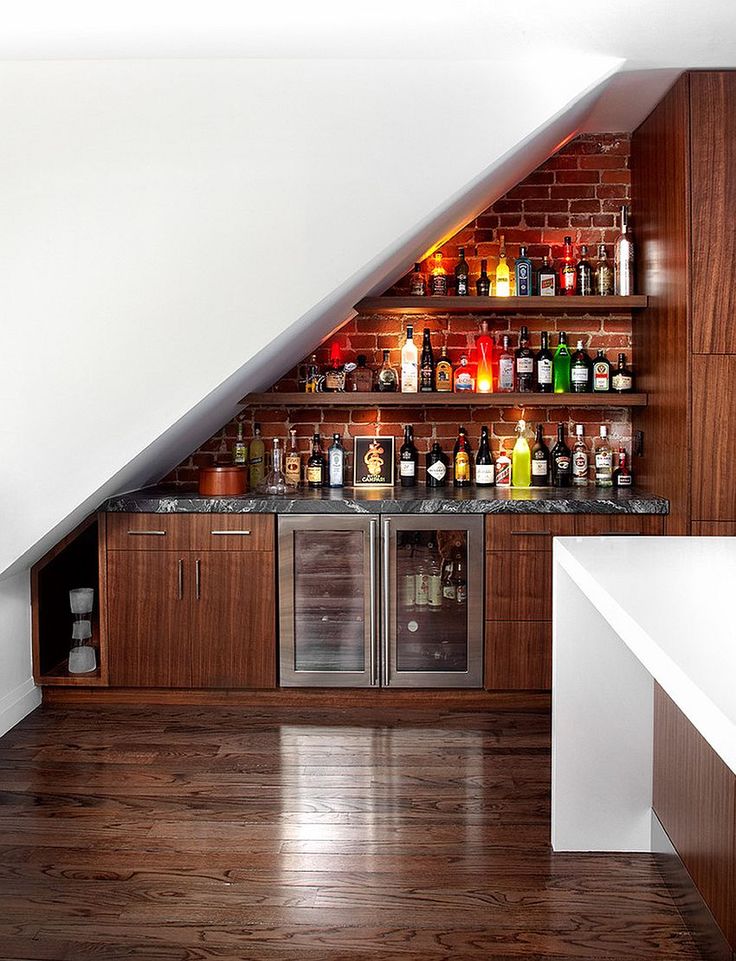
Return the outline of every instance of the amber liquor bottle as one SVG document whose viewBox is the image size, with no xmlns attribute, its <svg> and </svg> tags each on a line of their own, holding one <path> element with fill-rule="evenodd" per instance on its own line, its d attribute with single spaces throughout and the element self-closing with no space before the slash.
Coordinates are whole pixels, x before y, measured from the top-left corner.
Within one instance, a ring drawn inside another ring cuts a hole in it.
<svg viewBox="0 0 736 961">
<path fill-rule="evenodd" d="M 430 294 L 433 296 L 443 296 L 447 294 L 447 278 L 446 271 L 442 263 L 443 257 L 442 253 L 438 251 L 434 255 L 430 278 Z"/>
<path fill-rule="evenodd" d="M 460 427 L 457 440 L 454 449 L 453 463 L 454 475 L 454 486 L 458 488 L 467 487 L 471 485 L 471 456 L 472 454 L 466 431 L 464 427 Z"/>
<path fill-rule="evenodd" d="M 324 486 L 326 477 L 326 464 L 324 455 L 321 448 L 320 434 L 313 434 L 312 451 L 307 463 L 307 483 L 309 488 L 314 489 L 319 489 Z"/>
<path fill-rule="evenodd" d="M 435 363 L 431 344 L 429 328 L 424 328 L 423 335 L 423 341 L 420 362 L 420 392 L 432 392 L 435 388 Z"/>
<path fill-rule="evenodd" d="M 564 241 L 563 252 L 559 270 L 559 290 L 561 295 L 574 295 L 576 292 L 577 280 L 577 273 L 576 266 L 574 262 L 572 240 L 570 236 L 565 236 Z"/>
<path fill-rule="evenodd" d="M 415 263 L 413 272 L 410 277 L 410 294 L 413 296 L 426 296 L 426 281 L 421 269 L 421 263 Z"/>
<path fill-rule="evenodd" d="M 633 391 L 633 376 L 631 371 L 626 364 L 626 357 L 624 353 L 619 353 L 617 367 L 612 376 L 612 390 L 619 393 L 629 393 Z"/>
</svg>

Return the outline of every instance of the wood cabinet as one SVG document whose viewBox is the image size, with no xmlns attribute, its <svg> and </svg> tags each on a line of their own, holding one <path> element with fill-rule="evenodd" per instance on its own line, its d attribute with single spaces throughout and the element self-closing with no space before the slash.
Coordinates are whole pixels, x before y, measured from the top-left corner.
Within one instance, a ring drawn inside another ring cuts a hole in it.
<svg viewBox="0 0 736 961">
<path fill-rule="evenodd" d="M 541 551 L 503 552 L 492 551 L 486 554 L 486 615 L 489 620 L 516 621 L 551 620 L 552 557 L 550 553 Z"/>
<path fill-rule="evenodd" d="M 490 621 L 486 622 L 485 688 L 492 690 L 547 690 L 551 688 L 552 666 L 551 621 Z"/>
<path fill-rule="evenodd" d="M 646 536 L 661 535 L 664 531 L 664 515 L 638 515 L 634 514 L 604 515 L 578 515 L 575 519 L 575 536 L 630 536 L 639 535 Z"/>
<path fill-rule="evenodd" d="M 106 584 L 110 680 L 111 686 L 166 688 L 274 688 L 276 679 L 274 516 L 245 515 L 144 515 L 112 514 L 108 516 L 107 580 Z M 177 545 L 177 549 L 167 549 L 160 545 Z"/>
<path fill-rule="evenodd" d="M 692 491 L 692 519 L 699 521 L 736 521 L 736 474 L 729 445 L 726 441 L 736 429 L 736 405 L 732 403 L 734 378 L 736 374 L 736 354 L 730 355 L 697 356 L 692 359 L 692 375 L 693 407 L 698 410 L 700 429 L 693 432 L 691 461 Z M 717 438 L 716 442 L 708 425 L 717 425 Z"/>
</svg>

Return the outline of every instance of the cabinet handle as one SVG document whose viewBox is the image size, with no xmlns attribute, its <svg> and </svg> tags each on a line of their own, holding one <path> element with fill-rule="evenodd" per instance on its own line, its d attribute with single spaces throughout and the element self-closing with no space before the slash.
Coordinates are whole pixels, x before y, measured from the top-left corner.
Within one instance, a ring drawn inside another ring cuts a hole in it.
<svg viewBox="0 0 736 961">
<path fill-rule="evenodd" d="M 511 533 L 512 536 L 550 536 L 552 531 L 544 530 L 538 531 L 512 530 Z"/>
<path fill-rule="evenodd" d="M 167 530 L 128 530 L 128 536 L 164 536 L 167 534 Z"/>
<path fill-rule="evenodd" d="M 375 686 L 378 682 L 377 629 L 377 594 L 378 590 L 377 575 L 377 520 L 371 519 L 369 525 L 369 600 L 370 608 L 369 641 L 370 647 L 369 651 L 370 663 L 370 685 Z"/>
<path fill-rule="evenodd" d="M 197 559 L 195 563 L 195 596 L 196 600 L 200 600 L 201 594 L 201 560 Z"/>
<path fill-rule="evenodd" d="M 183 600 L 184 594 L 184 560 L 179 558 L 178 565 L 178 600 Z"/>
<path fill-rule="evenodd" d="M 251 530 L 211 530 L 211 535 L 216 536 L 247 536 L 251 535 Z"/>
<path fill-rule="evenodd" d="M 383 558 L 382 571 L 383 587 L 382 596 L 383 612 L 382 650 L 381 662 L 383 686 L 388 687 L 390 683 L 389 649 L 390 645 L 389 640 L 391 627 L 390 600 L 390 576 L 391 542 L 390 519 L 384 519 L 382 536 Z"/>
</svg>

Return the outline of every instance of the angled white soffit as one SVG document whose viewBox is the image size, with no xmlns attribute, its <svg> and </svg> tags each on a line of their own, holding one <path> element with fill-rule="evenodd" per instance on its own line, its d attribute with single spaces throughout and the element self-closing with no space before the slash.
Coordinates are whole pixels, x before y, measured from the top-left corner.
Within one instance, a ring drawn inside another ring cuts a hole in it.
<svg viewBox="0 0 736 961">
<path fill-rule="evenodd" d="M 512 186 L 581 128 L 588 111 L 620 62 L 604 57 L 571 59 L 561 75 L 551 63 L 347 61 L 139 61 L 0 64 L 0 287 L 3 291 L 4 370 L 0 383 L 0 440 L 7 465 L 0 482 L 0 571 L 11 572 L 32 561 L 109 494 L 154 481 L 229 419 L 245 392 L 266 387 L 351 314 L 351 306 L 366 293 L 382 289 L 423 253 Z M 500 90 L 509 109 L 493 107 Z"/>
</svg>

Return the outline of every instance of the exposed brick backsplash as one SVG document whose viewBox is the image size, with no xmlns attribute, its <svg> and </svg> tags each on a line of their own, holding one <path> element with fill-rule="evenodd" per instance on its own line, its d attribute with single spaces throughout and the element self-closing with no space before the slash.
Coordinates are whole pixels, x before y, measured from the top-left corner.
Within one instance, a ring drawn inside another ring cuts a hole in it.
<svg viewBox="0 0 736 961">
<path fill-rule="evenodd" d="M 607 243 L 610 257 L 617 230 L 617 213 L 630 195 L 629 139 L 627 134 L 580 135 L 441 246 L 445 265 L 451 278 L 459 247 L 464 245 L 474 287 L 482 258 L 488 259 L 489 274 L 496 268 L 501 234 L 504 234 L 510 266 L 523 243 L 536 263 L 546 254 L 558 261 L 564 236 L 571 235 L 576 248 L 586 242 L 593 257 L 597 243 Z M 252 437 L 254 422 L 261 422 L 264 439 L 287 437 L 290 426 L 297 428 L 301 450 L 308 451 L 313 432 L 329 438 L 333 432 L 341 432 L 347 451 L 352 452 L 352 437 L 375 434 L 401 436 L 404 424 L 413 423 L 416 442 L 422 456 L 436 439 L 448 453 L 456 439 L 458 425 L 467 425 L 476 448 L 481 424 L 490 426 L 494 450 L 513 443 L 515 425 L 521 415 L 519 408 L 435 407 L 376 408 L 322 407 L 316 394 L 314 405 L 307 408 L 247 408 L 242 415 L 245 437 Z M 430 329 L 436 354 L 446 344 L 451 360 L 457 360 L 480 323 L 480 316 L 444 314 L 402 315 L 376 313 L 357 315 L 316 351 L 321 364 L 327 362 L 330 342 L 340 341 L 347 362 L 364 353 L 370 366 L 379 367 L 383 348 L 391 349 L 392 362 L 398 366 L 407 323 L 414 324 L 419 344 L 424 326 Z M 579 338 L 592 353 L 603 347 L 613 363 L 622 349 L 636 369 L 631 353 L 631 319 L 625 314 L 558 315 L 483 315 L 496 335 L 511 332 L 514 347 L 522 323 L 530 329 L 534 349 L 539 346 L 539 331 L 567 332 L 572 349 Z M 631 422 L 629 410 L 615 406 L 615 397 L 610 408 L 535 408 L 533 394 L 523 413 L 528 422 L 545 424 L 545 438 L 552 443 L 558 422 L 565 423 L 571 436 L 576 422 L 585 424 L 589 442 L 603 423 L 610 427 L 613 445 L 631 448 Z M 237 431 L 237 421 L 230 422 L 163 480 L 187 485 L 197 481 L 197 468 L 227 458 Z M 288 372 L 272 389 L 278 392 L 297 390 L 297 369 Z M 387 292 L 406 293 L 409 274 Z"/>
</svg>

